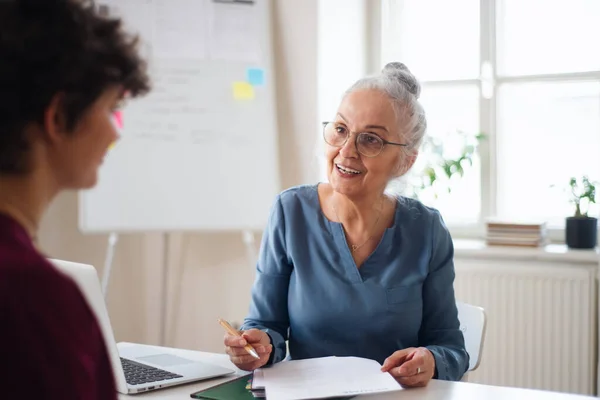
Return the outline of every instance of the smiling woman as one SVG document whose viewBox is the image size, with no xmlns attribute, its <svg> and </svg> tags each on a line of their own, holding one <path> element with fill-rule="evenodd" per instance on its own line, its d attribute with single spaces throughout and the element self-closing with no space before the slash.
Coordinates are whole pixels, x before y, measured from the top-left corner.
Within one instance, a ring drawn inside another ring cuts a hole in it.
<svg viewBox="0 0 600 400">
<path fill-rule="evenodd" d="M 404 386 L 424 386 L 433 378 L 459 380 L 468 367 L 468 359 L 458 321 L 453 288 L 454 273 L 452 240 L 439 213 L 412 199 L 388 196 L 384 193 L 390 181 L 405 174 L 415 162 L 426 127 L 425 113 L 419 102 L 420 85 L 405 65 L 392 62 L 380 74 L 359 80 L 345 94 L 333 120 L 322 124 L 328 183 L 290 188 L 276 197 L 263 239 L 249 314 L 243 325 L 244 340 L 226 335 L 225 344 L 232 361 L 242 369 L 251 370 L 286 358 L 286 340 L 289 340 L 289 357 L 296 359 L 326 356 L 357 356 L 376 360 Z M 258 360 L 249 356 L 242 346 L 247 343 L 253 344 L 260 356 Z"/>
</svg>

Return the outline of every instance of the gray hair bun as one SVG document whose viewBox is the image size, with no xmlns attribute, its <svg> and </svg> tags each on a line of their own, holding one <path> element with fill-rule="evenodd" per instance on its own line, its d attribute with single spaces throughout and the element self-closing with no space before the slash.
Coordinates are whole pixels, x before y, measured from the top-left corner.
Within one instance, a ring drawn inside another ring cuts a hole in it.
<svg viewBox="0 0 600 400">
<path fill-rule="evenodd" d="M 397 80 L 401 84 L 411 93 L 418 99 L 421 91 L 421 87 L 419 83 L 415 77 L 410 71 L 406 65 L 400 62 L 391 62 L 386 64 L 382 71 L 382 74 L 392 79 Z"/>
</svg>

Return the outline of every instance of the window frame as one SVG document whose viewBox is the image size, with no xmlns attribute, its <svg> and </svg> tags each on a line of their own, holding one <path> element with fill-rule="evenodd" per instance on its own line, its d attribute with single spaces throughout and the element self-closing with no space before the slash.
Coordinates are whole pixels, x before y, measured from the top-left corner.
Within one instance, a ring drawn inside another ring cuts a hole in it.
<svg viewBox="0 0 600 400">
<path fill-rule="evenodd" d="M 480 239 L 485 238 L 485 221 L 497 214 L 498 151 L 497 140 L 497 125 L 498 89 L 502 84 L 512 83 L 582 81 L 600 81 L 600 70 L 594 71 L 503 76 L 498 74 L 497 45 L 497 35 L 496 20 L 501 0 L 479 0 L 480 10 L 480 76 L 475 79 L 435 80 L 421 80 L 422 87 L 437 87 L 446 85 L 465 84 L 475 84 L 479 89 L 479 131 L 486 133 L 486 140 L 482 141 L 478 149 L 481 166 L 480 180 L 481 198 L 481 209 L 478 222 L 461 224 L 449 223 L 448 227 L 454 238 Z M 369 16 L 371 25 L 379 28 L 379 43 L 375 51 L 371 55 L 371 60 L 378 60 L 377 65 L 369 64 L 371 72 L 377 72 L 386 61 L 385 40 L 385 30 L 394 31 L 390 17 L 385 15 L 387 11 L 394 7 L 395 0 L 381 0 L 374 8 L 380 17 L 378 22 L 373 17 L 373 11 Z M 565 243 L 565 226 L 548 225 L 547 229 L 548 239 L 554 243 Z M 482 94 L 484 84 L 491 85 L 492 95 L 488 97 Z M 492 73 L 488 76 L 481 76 L 485 65 Z"/>
</svg>

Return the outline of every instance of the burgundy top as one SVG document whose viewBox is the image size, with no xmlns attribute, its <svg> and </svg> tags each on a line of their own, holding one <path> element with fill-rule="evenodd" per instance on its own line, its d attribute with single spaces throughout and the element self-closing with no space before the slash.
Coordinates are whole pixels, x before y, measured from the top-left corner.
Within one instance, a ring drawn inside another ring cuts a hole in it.
<svg viewBox="0 0 600 400">
<path fill-rule="evenodd" d="M 0 397 L 9 399 L 39 396 L 44 399 L 117 399 L 117 393 L 110 363 L 100 329 L 94 315 L 74 282 L 60 272 L 39 253 L 23 227 L 5 214 L 0 214 Z"/>
</svg>

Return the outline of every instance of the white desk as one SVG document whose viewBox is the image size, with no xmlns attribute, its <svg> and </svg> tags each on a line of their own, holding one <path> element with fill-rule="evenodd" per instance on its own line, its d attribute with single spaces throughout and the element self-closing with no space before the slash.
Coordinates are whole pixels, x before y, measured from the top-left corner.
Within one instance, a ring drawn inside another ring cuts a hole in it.
<svg viewBox="0 0 600 400">
<path fill-rule="evenodd" d="M 383 400 L 478 400 L 482 399 L 489 400 L 570 400 L 599 399 L 595 397 L 522 389 L 488 386 L 469 383 L 432 380 L 427 387 L 423 388 L 406 389 L 399 392 L 355 397 L 356 399 Z M 215 379 L 134 395 L 120 395 L 119 400 L 142 400 L 151 399 L 176 400 L 191 399 L 190 394 L 247 373 L 240 371 L 225 378 Z M 225 354 L 220 354 L 181 350 L 175 351 L 183 357 L 204 361 L 235 369 Z"/>
</svg>

